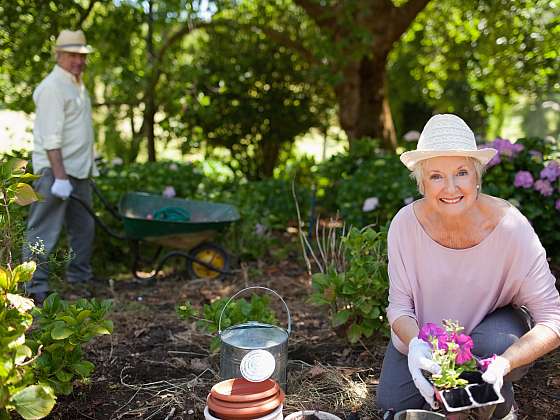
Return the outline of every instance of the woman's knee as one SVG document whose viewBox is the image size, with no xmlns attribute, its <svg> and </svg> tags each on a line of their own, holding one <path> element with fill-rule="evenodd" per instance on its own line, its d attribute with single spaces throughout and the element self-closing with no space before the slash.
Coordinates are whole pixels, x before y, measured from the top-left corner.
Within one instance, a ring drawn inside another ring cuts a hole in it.
<svg viewBox="0 0 560 420">
<path fill-rule="evenodd" d="M 530 329 L 530 323 L 527 314 L 521 310 L 508 306 L 497 310 L 490 314 L 472 331 L 471 335 L 474 345 L 474 353 L 481 357 L 487 357 L 493 354 L 501 354 Z"/>
</svg>

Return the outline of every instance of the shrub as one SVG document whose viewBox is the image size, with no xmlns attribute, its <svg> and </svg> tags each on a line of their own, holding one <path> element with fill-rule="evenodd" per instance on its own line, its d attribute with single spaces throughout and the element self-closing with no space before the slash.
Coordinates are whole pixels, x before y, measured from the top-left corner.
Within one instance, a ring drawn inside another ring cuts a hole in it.
<svg viewBox="0 0 560 420">
<path fill-rule="evenodd" d="M 268 296 L 261 296 L 253 294 L 249 301 L 243 298 L 237 299 L 233 299 L 228 305 L 223 314 L 220 326 L 219 319 L 223 309 L 229 299 L 227 298 L 220 298 L 210 304 L 204 304 L 201 315 L 188 301 L 176 307 L 176 312 L 180 318 L 186 320 L 195 319 L 197 327 L 204 332 L 213 335 L 210 347 L 210 350 L 214 352 L 220 349 L 220 339 L 217 335 L 219 326 L 223 330 L 231 326 L 251 321 L 256 321 L 277 326 L 278 322 L 274 313 L 270 307 L 270 300 Z"/>
<path fill-rule="evenodd" d="M 312 303 L 327 307 L 333 328 L 338 335 L 344 336 L 352 343 L 359 341 L 362 336 L 369 337 L 375 333 L 387 336 L 389 330 L 387 320 L 384 315 L 388 297 L 387 249 L 386 245 L 388 224 L 377 231 L 370 227 L 361 229 L 351 228 L 347 234 L 342 234 L 338 240 L 333 232 L 327 233 L 326 238 L 317 240 L 318 248 L 315 252 L 319 272 L 312 275 L 313 292 L 310 299 Z"/>
</svg>

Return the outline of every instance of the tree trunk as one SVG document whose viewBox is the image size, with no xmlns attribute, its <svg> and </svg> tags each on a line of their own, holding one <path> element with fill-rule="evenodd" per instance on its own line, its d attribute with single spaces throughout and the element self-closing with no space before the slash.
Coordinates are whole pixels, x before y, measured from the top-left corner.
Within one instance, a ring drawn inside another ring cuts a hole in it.
<svg viewBox="0 0 560 420">
<path fill-rule="evenodd" d="M 386 56 L 380 56 L 373 59 L 365 57 L 358 62 L 351 63 L 343 70 L 344 80 L 335 89 L 339 110 L 339 118 L 341 126 L 347 133 L 351 149 L 354 140 L 365 137 L 378 138 L 385 149 L 396 149 L 396 134 L 388 101 L 387 94 L 386 71 Z"/>
<path fill-rule="evenodd" d="M 281 146 L 281 141 L 262 141 L 259 145 L 260 152 L 261 158 L 259 163 L 259 167 L 257 170 L 259 179 L 272 178 L 274 170 L 278 162 Z"/>
<path fill-rule="evenodd" d="M 153 10 L 153 1 L 149 1 L 148 20 L 148 31 L 146 41 L 147 45 L 148 65 L 150 72 L 146 87 L 145 98 L 144 127 L 147 141 L 148 161 L 152 162 L 156 162 L 155 139 L 154 130 L 156 109 L 155 90 L 156 84 L 154 80 L 156 77 L 156 60 L 154 51 L 153 38 L 154 21 Z"/>
</svg>

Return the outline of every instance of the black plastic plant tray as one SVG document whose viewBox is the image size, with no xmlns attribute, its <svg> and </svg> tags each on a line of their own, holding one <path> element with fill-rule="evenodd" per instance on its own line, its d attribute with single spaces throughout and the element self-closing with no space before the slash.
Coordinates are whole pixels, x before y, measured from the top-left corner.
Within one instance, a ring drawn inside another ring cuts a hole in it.
<svg viewBox="0 0 560 420">
<path fill-rule="evenodd" d="M 470 382 L 465 388 L 456 388 L 445 390 L 436 390 L 439 399 L 443 404 L 445 408 L 448 412 L 454 412 L 491 405 L 498 404 L 504 402 L 503 396 L 499 393 L 497 394 L 492 385 L 483 381 L 479 372 L 472 372 L 474 373 L 463 374 L 462 377 Z"/>
</svg>

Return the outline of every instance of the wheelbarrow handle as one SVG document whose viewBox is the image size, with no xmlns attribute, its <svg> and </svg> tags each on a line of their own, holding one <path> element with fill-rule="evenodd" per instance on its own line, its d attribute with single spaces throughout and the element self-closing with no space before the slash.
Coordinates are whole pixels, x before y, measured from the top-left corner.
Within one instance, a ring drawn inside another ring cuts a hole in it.
<svg viewBox="0 0 560 420">
<path fill-rule="evenodd" d="M 220 313 L 218 325 L 218 335 L 221 335 L 222 330 L 221 329 L 221 322 L 223 314 L 226 308 L 235 297 L 244 292 L 248 290 L 255 289 L 261 289 L 273 294 L 280 299 L 286 309 L 288 325 L 287 331 L 288 337 L 291 333 L 291 315 L 288 307 L 286 303 L 282 297 L 275 291 L 269 288 L 261 286 L 252 286 L 242 289 L 237 292 L 231 297 L 229 299 L 223 307 Z"/>
<path fill-rule="evenodd" d="M 117 239 L 124 240 L 128 238 L 125 235 L 112 231 L 95 213 L 87 203 L 80 198 L 72 194 L 71 193 L 70 199 L 74 200 L 80 204 L 90 215 L 94 219 L 95 223 L 99 225 L 106 233 L 113 237 Z"/>
</svg>

